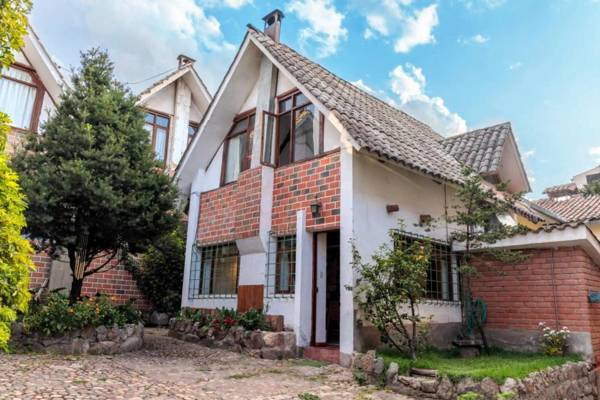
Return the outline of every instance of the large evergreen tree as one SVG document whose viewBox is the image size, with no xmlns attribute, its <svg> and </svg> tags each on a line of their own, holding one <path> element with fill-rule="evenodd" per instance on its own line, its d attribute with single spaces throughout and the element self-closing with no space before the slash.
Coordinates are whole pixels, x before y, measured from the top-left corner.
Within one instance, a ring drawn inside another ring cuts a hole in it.
<svg viewBox="0 0 600 400">
<path fill-rule="evenodd" d="M 32 266 L 31 258 L 32 250 L 28 241 L 21 236 L 21 231 L 25 224 L 24 212 L 25 204 L 18 182 L 18 178 L 14 171 L 9 168 L 7 161 L 6 147 L 10 121 L 7 115 L 0 111 L 0 349 L 5 350 L 10 336 L 10 325 L 16 319 L 17 313 L 26 311 L 29 297 L 29 273 Z M 31 7 L 31 0 L 0 0 L 0 70 L 10 65 L 14 60 L 14 53 L 23 46 L 23 38 L 27 30 L 27 16 Z"/>
<path fill-rule="evenodd" d="M 22 186 L 30 203 L 26 214 L 30 236 L 41 239 L 51 247 L 66 250 L 73 278 L 70 294 L 71 302 L 80 297 L 85 277 L 110 268 L 112 260 L 122 260 L 129 251 L 139 251 L 155 239 L 174 229 L 177 219 L 173 209 L 176 196 L 176 189 L 155 159 L 149 144 L 148 132 L 143 128 L 143 115 L 135 104 L 136 98 L 113 78 L 113 65 L 106 52 L 94 49 L 81 54 L 81 67 L 73 73 L 72 88 L 67 88 L 54 115 L 44 126 L 40 136 L 30 135 L 24 148 L 16 157 L 14 163 L 21 175 Z"/>
</svg>

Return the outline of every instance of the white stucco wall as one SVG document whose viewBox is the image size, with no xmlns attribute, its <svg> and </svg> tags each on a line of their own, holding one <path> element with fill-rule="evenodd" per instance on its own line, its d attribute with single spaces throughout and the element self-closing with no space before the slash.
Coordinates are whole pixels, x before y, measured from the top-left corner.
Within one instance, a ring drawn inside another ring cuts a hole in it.
<svg viewBox="0 0 600 400">
<path fill-rule="evenodd" d="M 174 107 L 175 99 L 175 83 L 171 83 L 171 84 L 164 88 L 162 90 L 151 97 L 143 104 L 143 107 L 153 110 L 158 111 L 165 114 L 172 115 L 175 113 Z"/>
<path fill-rule="evenodd" d="M 354 153 L 354 177 L 353 181 L 354 203 L 353 237 L 360 253 L 364 260 L 369 260 L 374 251 L 384 243 L 389 243 L 388 230 L 398 227 L 399 220 L 404 221 L 404 229 L 409 232 L 423 235 L 441 240 L 447 240 L 446 222 L 441 219 L 437 226 L 428 232 L 426 228 L 417 226 L 420 214 L 427 214 L 434 218 L 443 218 L 446 205 L 451 211 L 453 189 L 446 186 L 446 196 L 444 192 L 445 185 L 434 181 L 429 178 L 402 168 L 382 163 L 366 155 Z M 433 316 L 433 322 L 460 322 L 460 308 L 453 304 L 440 303 L 422 304 L 421 309 L 424 315 Z M 398 204 L 399 212 L 388 213 L 385 205 Z"/>
</svg>

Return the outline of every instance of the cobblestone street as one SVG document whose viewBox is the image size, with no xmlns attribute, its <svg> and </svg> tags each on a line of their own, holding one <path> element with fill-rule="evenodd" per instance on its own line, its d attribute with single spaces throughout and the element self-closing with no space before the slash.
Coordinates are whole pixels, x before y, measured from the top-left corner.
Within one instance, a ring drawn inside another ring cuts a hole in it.
<svg viewBox="0 0 600 400">
<path fill-rule="evenodd" d="M 271 361 L 252 358 L 228 351 L 208 348 L 168 338 L 165 330 L 146 329 L 145 346 L 141 351 L 113 356 L 66 356 L 27 354 L 0 355 L 0 399 L 243 399 L 298 399 L 298 394 L 307 393 L 317 395 L 320 399 L 402 400 L 406 397 L 368 387 L 359 387 L 354 383 L 350 372 L 336 365 L 319 365 L 302 360 L 286 361 Z"/>
</svg>

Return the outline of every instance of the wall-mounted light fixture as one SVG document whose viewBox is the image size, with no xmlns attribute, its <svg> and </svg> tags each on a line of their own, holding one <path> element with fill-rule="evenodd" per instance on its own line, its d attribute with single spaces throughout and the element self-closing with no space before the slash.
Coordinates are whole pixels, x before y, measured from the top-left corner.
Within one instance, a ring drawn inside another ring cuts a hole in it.
<svg viewBox="0 0 600 400">
<path fill-rule="evenodd" d="M 387 206 L 386 204 L 386 209 L 387 213 L 399 212 L 399 208 L 398 204 L 388 204 Z"/>
<path fill-rule="evenodd" d="M 311 209 L 311 213 L 313 218 L 316 218 L 320 216 L 321 204 L 318 200 L 316 200 L 310 205 Z"/>
</svg>

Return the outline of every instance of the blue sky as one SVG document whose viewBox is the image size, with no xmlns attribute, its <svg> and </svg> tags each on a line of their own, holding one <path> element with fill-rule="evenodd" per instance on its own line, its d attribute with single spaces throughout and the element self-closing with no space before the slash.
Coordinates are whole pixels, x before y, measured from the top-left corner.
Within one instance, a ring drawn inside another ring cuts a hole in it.
<svg viewBox="0 0 600 400">
<path fill-rule="evenodd" d="M 197 70 L 212 90 L 217 87 L 245 33 L 247 22 L 262 28 L 261 17 L 276 6 L 285 12 L 282 40 L 341 76 L 403 109 L 431 125 L 440 133 L 450 134 L 511 120 L 534 190 L 530 197 L 540 197 L 544 187 L 569 181 L 573 175 L 600 163 L 600 0 L 364 0 L 360 1 L 308 0 L 265 1 L 255 0 L 35 0 L 32 23 L 53 57 L 65 68 L 78 64 L 78 50 L 98 46 L 108 49 L 115 62 L 118 77 L 139 91 L 152 82 L 151 77 L 174 67 L 177 54 L 184 53 L 197 59 Z"/>
</svg>

